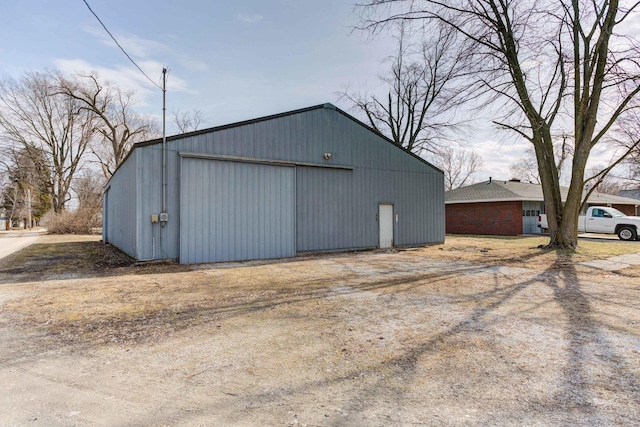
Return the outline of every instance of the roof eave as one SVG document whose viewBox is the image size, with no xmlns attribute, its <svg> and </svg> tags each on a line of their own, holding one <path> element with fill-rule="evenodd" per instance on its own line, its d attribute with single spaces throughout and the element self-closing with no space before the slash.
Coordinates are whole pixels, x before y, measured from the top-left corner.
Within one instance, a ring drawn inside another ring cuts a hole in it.
<svg viewBox="0 0 640 427">
<path fill-rule="evenodd" d="M 445 199 L 445 204 L 457 204 L 478 203 L 484 203 L 501 202 L 520 201 L 524 202 L 525 201 L 544 202 L 543 198 L 535 198 L 513 197 L 508 198 L 501 198 L 481 199 L 459 200 L 452 200 L 446 201 Z"/>
</svg>

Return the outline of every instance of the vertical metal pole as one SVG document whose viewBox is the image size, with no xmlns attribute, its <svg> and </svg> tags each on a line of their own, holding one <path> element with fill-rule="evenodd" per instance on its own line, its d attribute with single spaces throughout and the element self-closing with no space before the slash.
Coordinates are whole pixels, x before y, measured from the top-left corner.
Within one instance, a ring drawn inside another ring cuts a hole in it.
<svg viewBox="0 0 640 427">
<path fill-rule="evenodd" d="M 166 77 L 167 69 L 163 68 L 162 72 L 163 76 L 162 88 L 163 96 L 163 105 L 162 128 L 162 194 L 162 213 L 166 213 L 166 146 Z"/>
<path fill-rule="evenodd" d="M 31 198 L 31 190 L 29 187 L 27 190 L 28 215 L 28 228 L 31 229 L 32 227 L 32 217 Z"/>
</svg>

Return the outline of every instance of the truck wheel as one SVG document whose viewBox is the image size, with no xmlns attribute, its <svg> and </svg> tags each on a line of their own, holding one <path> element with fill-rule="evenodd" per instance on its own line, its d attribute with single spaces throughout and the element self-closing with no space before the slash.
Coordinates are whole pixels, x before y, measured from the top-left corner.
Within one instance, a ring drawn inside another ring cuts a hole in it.
<svg viewBox="0 0 640 427">
<path fill-rule="evenodd" d="M 636 230 L 632 227 L 624 226 L 625 227 L 621 227 L 618 231 L 618 236 L 620 240 L 629 241 L 631 241 L 636 240 L 637 236 Z"/>
</svg>

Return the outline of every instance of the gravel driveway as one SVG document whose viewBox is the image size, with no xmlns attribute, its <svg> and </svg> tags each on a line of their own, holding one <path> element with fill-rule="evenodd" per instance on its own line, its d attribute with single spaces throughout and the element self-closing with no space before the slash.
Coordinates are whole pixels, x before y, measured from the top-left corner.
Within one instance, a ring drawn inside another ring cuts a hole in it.
<svg viewBox="0 0 640 427">
<path fill-rule="evenodd" d="M 207 426 L 211 425 L 402 426 L 513 426 L 640 425 L 640 267 L 634 266 L 618 271 L 600 270 L 579 264 L 604 255 L 588 247 L 575 255 L 537 249 L 538 240 L 465 239 L 448 236 L 446 245 L 403 251 L 380 251 L 300 257 L 288 260 L 193 266 L 165 265 L 133 265 L 92 238 L 47 238 L 0 262 L 0 425 L 37 426 Z M 640 247 L 611 244 L 615 255 L 640 251 Z"/>
<path fill-rule="evenodd" d="M 39 236 L 35 235 L 23 236 L 4 236 L 0 235 L 0 259 L 4 258 L 9 255 L 22 249 L 36 242 Z"/>
</svg>

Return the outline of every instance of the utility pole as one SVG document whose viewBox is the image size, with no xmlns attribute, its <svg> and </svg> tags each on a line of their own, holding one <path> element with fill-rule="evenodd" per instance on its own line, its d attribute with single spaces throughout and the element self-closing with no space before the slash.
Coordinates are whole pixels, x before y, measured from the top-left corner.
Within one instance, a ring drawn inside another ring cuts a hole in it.
<svg viewBox="0 0 640 427">
<path fill-rule="evenodd" d="M 165 66 L 162 70 L 162 100 L 163 104 L 162 109 L 162 186 L 162 203 L 160 217 L 160 225 L 161 227 L 159 232 L 160 248 L 163 257 L 166 257 L 166 240 L 162 232 L 167 232 L 165 227 L 168 221 L 168 216 L 166 204 L 167 202 L 167 170 L 166 125 L 166 83 L 167 69 Z"/>
<path fill-rule="evenodd" d="M 10 225 L 9 229 L 13 229 L 13 220 L 16 209 L 16 206 L 18 202 L 18 180 L 19 179 L 15 178 L 13 179 L 13 183 L 14 197 L 12 203 L 12 208 L 11 213 L 9 219 Z"/>
<path fill-rule="evenodd" d="M 162 73 L 163 76 L 162 81 L 163 103 L 162 114 L 162 208 L 161 213 L 165 215 L 161 215 L 161 222 L 163 227 L 168 218 L 166 207 L 167 190 L 166 189 L 167 182 L 166 171 L 166 80 L 167 68 L 163 68 Z"/>
<path fill-rule="evenodd" d="M 32 227 L 32 212 L 31 193 L 31 189 L 29 186 L 27 189 L 27 198 L 28 218 L 28 228 L 31 229 Z"/>
</svg>

